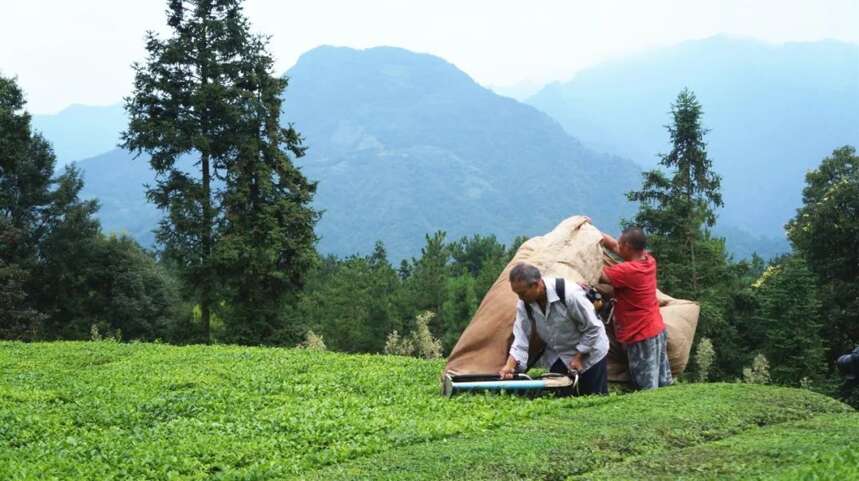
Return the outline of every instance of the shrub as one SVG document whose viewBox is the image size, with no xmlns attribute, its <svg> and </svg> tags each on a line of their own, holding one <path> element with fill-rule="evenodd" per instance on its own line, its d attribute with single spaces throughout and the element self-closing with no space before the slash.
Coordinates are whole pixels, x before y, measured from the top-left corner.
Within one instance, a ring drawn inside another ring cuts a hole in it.
<svg viewBox="0 0 859 481">
<path fill-rule="evenodd" d="M 715 357 L 715 353 L 712 342 L 708 338 L 704 337 L 698 343 L 695 357 L 697 370 L 698 382 L 705 382 L 708 380 L 710 369 L 713 364 Z"/>
<path fill-rule="evenodd" d="M 90 340 L 93 341 L 101 341 L 102 337 L 99 330 L 97 325 L 96 324 L 92 324 L 90 330 Z"/>
<path fill-rule="evenodd" d="M 441 341 L 433 337 L 429 329 L 429 323 L 436 315 L 430 311 L 425 311 L 417 316 L 415 329 L 412 334 L 412 339 L 414 344 L 416 356 L 427 359 L 436 359 L 441 357 L 442 349 Z"/>
<path fill-rule="evenodd" d="M 409 337 L 401 337 L 396 329 L 387 336 L 384 352 L 390 355 L 412 356 L 427 359 L 436 359 L 441 357 L 442 351 L 442 345 L 441 341 L 433 337 L 429 328 L 429 323 L 433 318 L 436 315 L 430 311 L 425 311 L 417 316 L 415 320 L 415 328 Z"/>
<path fill-rule="evenodd" d="M 320 351 L 326 351 L 327 349 L 322 335 L 318 335 L 312 330 L 308 330 L 305 336 L 305 340 L 300 346 L 309 350 Z"/>
<path fill-rule="evenodd" d="M 758 354 L 754 359 L 751 367 L 743 368 L 743 378 L 744 382 L 752 384 L 768 384 L 770 381 L 769 364 L 766 358 L 763 354 Z"/>
<path fill-rule="evenodd" d="M 410 356 L 414 355 L 414 344 L 410 338 L 402 338 L 399 334 L 397 330 L 393 330 L 387 337 L 384 349 L 384 353 L 389 355 Z"/>
</svg>

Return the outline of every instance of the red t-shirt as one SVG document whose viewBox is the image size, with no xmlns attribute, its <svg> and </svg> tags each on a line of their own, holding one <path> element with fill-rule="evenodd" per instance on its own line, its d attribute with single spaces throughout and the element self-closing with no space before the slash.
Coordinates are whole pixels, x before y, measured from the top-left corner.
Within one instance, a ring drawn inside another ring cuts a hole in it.
<svg viewBox="0 0 859 481">
<path fill-rule="evenodd" d="M 654 336 L 665 330 L 656 295 L 657 279 L 656 275 L 657 269 L 656 261 L 648 252 L 644 259 L 625 262 L 604 269 L 604 273 L 614 288 L 616 303 L 615 311 L 616 329 L 615 333 L 617 340 L 623 343 L 634 343 Z"/>
</svg>

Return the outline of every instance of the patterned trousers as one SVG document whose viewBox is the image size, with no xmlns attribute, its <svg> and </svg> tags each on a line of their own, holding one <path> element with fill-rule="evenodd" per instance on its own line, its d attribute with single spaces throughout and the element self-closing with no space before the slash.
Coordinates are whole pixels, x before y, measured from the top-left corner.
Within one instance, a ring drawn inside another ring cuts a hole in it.
<svg viewBox="0 0 859 481">
<path fill-rule="evenodd" d="M 629 373 L 634 385 L 639 389 L 649 389 L 671 385 L 672 379 L 667 353 L 667 331 L 663 330 L 660 334 L 626 346 L 629 363 Z"/>
</svg>

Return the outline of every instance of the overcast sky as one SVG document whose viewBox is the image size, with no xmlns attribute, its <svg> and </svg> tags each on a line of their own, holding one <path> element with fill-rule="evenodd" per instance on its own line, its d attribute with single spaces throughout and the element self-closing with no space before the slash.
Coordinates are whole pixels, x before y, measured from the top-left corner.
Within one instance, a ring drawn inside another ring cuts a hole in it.
<svg viewBox="0 0 859 481">
<path fill-rule="evenodd" d="M 256 33 L 272 35 L 270 49 L 277 60 L 278 74 L 290 68 L 304 51 L 323 44 L 360 48 L 387 45 L 438 55 L 458 66 L 483 85 L 504 87 L 519 84 L 542 84 L 555 80 L 568 80 L 578 71 L 605 60 L 614 59 L 646 49 L 719 34 L 758 39 L 773 43 L 835 39 L 859 44 L 859 0 L 806 1 L 774 0 L 653 1 L 594 1 L 408 0 L 247 0 L 246 11 Z M 28 98 L 31 113 L 54 113 L 73 103 L 104 105 L 116 103 L 131 91 L 131 62 L 144 59 L 144 34 L 146 30 L 165 31 L 165 0 L 11 0 L 4 2 L 0 19 L 0 75 L 17 77 Z"/>
</svg>

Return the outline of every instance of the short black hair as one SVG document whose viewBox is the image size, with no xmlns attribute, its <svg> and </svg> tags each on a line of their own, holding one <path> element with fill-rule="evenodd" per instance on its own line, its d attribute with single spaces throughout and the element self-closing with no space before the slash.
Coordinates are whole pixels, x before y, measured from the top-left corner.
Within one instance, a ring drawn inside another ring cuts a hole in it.
<svg viewBox="0 0 859 481">
<path fill-rule="evenodd" d="M 645 250 L 647 243 L 647 238 L 644 232 L 640 227 L 632 226 L 623 230 L 621 237 L 621 241 L 627 244 L 636 251 L 641 251 Z"/>
</svg>

